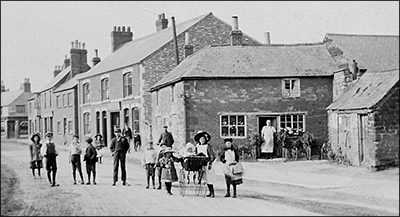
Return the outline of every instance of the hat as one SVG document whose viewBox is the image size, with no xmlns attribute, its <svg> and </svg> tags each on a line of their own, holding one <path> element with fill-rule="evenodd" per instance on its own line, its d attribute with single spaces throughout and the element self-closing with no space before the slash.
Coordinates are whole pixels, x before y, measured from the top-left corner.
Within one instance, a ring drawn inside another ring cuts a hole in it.
<svg viewBox="0 0 400 217">
<path fill-rule="evenodd" d="M 171 149 L 173 148 L 170 147 L 166 147 L 164 151 L 162 152 L 165 153 L 174 153 L 175 151 Z"/>
<path fill-rule="evenodd" d="M 118 128 L 114 130 L 114 133 L 121 133 L 121 129 Z"/>
<path fill-rule="evenodd" d="M 90 143 L 92 143 L 93 139 L 91 137 L 87 137 L 86 139 L 85 137 L 85 142 Z"/>
<path fill-rule="evenodd" d="M 233 141 L 233 139 L 231 138 L 226 138 L 222 141 L 224 141 L 224 143 L 228 142 L 228 141 L 232 143 Z"/>
<path fill-rule="evenodd" d="M 95 139 L 96 137 L 100 137 L 101 140 L 102 136 L 100 133 L 98 133 L 95 135 Z"/>
<path fill-rule="evenodd" d="M 168 126 L 164 125 L 163 128 L 168 128 Z"/>
<path fill-rule="evenodd" d="M 41 140 L 40 135 L 38 132 L 33 134 L 32 134 L 30 139 L 31 139 L 32 142 L 36 142 L 34 140 L 35 135 L 36 136 L 39 138 L 39 142 Z"/>
<path fill-rule="evenodd" d="M 50 137 L 51 136 L 52 138 L 53 134 L 52 132 L 48 132 L 45 134 L 46 137 Z"/>
<path fill-rule="evenodd" d="M 211 138 L 210 134 L 204 131 L 198 131 L 196 135 L 194 136 L 194 140 L 197 142 L 199 142 L 199 140 L 201 137 L 205 137 L 206 142 L 210 141 L 211 139 Z"/>
<path fill-rule="evenodd" d="M 75 138 L 79 139 L 79 135 L 76 134 L 71 137 Z"/>
</svg>

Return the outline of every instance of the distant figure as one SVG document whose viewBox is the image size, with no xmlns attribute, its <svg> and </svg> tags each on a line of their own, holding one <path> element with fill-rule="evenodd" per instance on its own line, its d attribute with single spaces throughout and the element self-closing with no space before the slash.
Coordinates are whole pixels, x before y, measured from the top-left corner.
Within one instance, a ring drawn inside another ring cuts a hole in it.
<svg viewBox="0 0 400 217">
<path fill-rule="evenodd" d="M 77 168 L 81 179 L 81 184 L 84 184 L 84 181 L 81 166 L 81 158 L 82 150 L 81 145 L 79 142 L 79 137 L 78 135 L 74 135 L 72 138 L 72 141 L 69 147 L 69 155 L 68 153 L 69 159 L 69 163 L 73 164 L 72 165 L 72 171 L 74 182 L 73 184 L 76 185 L 76 170 Z"/>
<path fill-rule="evenodd" d="M 158 141 L 158 145 L 160 145 L 165 144 L 167 148 L 168 147 L 172 148 L 173 143 L 174 145 L 174 140 L 172 135 L 169 131 L 168 133 L 167 127 L 168 128 L 167 126 L 162 127 L 164 128 L 164 132 L 162 132 L 160 136 Z"/>
<path fill-rule="evenodd" d="M 53 136 L 53 132 L 47 132 L 46 135 L 47 140 L 44 146 L 42 151 L 43 155 L 46 159 L 46 164 L 47 176 L 49 181 L 51 185 L 51 187 L 59 186 L 60 185 L 56 183 L 57 163 L 56 159 L 58 155 L 58 152 L 57 152 L 55 143 L 52 140 Z"/>
<path fill-rule="evenodd" d="M 30 167 L 32 170 L 33 178 L 36 179 L 35 173 L 35 169 L 37 169 L 39 178 L 42 179 L 41 174 L 41 169 L 43 166 L 42 157 L 43 159 L 41 152 L 42 145 L 40 142 L 41 138 L 39 133 L 36 133 L 32 135 L 31 138 L 32 143 L 30 145 L 29 143 L 30 159 L 31 164 Z"/>
<path fill-rule="evenodd" d="M 93 141 L 94 145 L 95 149 L 96 147 L 97 153 L 97 159 L 100 165 L 102 163 L 102 159 L 103 153 L 102 149 L 105 147 L 104 144 L 103 139 L 102 141 L 102 136 L 99 132 L 98 134 L 96 134 L 94 138 L 96 139 Z"/>
<path fill-rule="evenodd" d="M 134 130 L 133 140 L 134 146 L 134 148 L 135 152 L 140 151 L 141 143 L 141 137 L 139 133 L 138 134 L 137 130 Z"/>
<path fill-rule="evenodd" d="M 261 147 L 261 153 L 266 155 L 267 160 L 268 159 L 272 158 L 272 156 L 274 145 L 274 133 L 276 133 L 275 127 L 271 126 L 271 121 L 269 120 L 266 121 L 266 126 L 263 127 L 261 132 L 263 140 L 264 141 Z"/>
<path fill-rule="evenodd" d="M 96 185 L 96 171 L 97 153 L 95 148 L 92 144 L 93 140 L 89 137 L 85 139 L 85 141 L 87 144 L 88 145 L 86 149 L 85 154 L 84 160 L 86 161 L 86 169 L 88 177 L 88 182 L 85 184 L 90 185 L 90 180 L 91 172 L 93 175 L 93 184 Z"/>
<path fill-rule="evenodd" d="M 130 154 L 131 147 L 130 149 L 132 137 L 132 131 L 129 127 L 127 122 L 126 124 L 125 122 L 124 127 L 122 131 L 123 136 L 126 138 L 129 144 L 128 154 L 129 152 Z"/>
<path fill-rule="evenodd" d="M 126 182 L 127 177 L 126 176 L 126 154 L 128 151 L 130 147 L 128 141 L 125 137 L 122 136 L 121 130 L 117 128 L 115 131 L 115 135 L 116 135 L 111 141 L 110 146 L 110 150 L 114 159 L 113 166 L 113 182 L 112 186 L 115 186 L 117 181 L 118 181 L 118 171 L 119 163 L 121 163 L 121 170 L 122 176 L 121 174 L 122 185 L 125 186 L 129 186 L 131 185 Z"/>
<path fill-rule="evenodd" d="M 156 173 L 158 180 L 158 185 L 157 190 L 161 190 L 162 189 L 161 184 L 161 178 L 162 168 L 159 162 L 159 161 L 163 156 L 163 151 L 165 150 L 166 146 L 167 145 L 163 144 L 160 147 L 160 149 L 157 154 L 156 163 Z"/>
<path fill-rule="evenodd" d="M 154 190 L 155 188 L 155 166 L 157 158 L 157 153 L 155 149 L 153 147 L 153 142 L 151 141 L 149 141 L 147 145 L 147 149 L 145 151 L 143 155 L 142 161 L 142 165 L 146 170 L 146 174 L 147 184 L 146 189 L 149 189 L 150 179 L 151 176 L 153 187 Z"/>
</svg>

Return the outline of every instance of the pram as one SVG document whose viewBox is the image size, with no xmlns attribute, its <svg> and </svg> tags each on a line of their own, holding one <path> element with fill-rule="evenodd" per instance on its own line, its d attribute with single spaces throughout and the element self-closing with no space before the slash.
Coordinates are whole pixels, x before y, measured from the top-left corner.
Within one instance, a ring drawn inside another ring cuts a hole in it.
<svg viewBox="0 0 400 217">
<path fill-rule="evenodd" d="M 202 168 L 208 164 L 209 158 L 201 155 L 191 155 L 182 158 L 181 163 L 182 168 L 179 173 L 179 191 L 182 197 L 185 195 L 186 189 L 187 186 L 192 183 L 195 190 L 195 195 L 201 195 L 205 197 L 207 189 L 205 186 L 206 183 L 203 180 L 203 176 L 205 172 Z"/>
</svg>

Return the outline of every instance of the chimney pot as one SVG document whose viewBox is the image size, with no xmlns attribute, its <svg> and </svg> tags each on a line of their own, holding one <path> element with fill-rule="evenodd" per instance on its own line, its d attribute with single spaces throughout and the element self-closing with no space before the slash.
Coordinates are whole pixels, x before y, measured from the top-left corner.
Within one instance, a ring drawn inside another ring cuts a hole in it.
<svg viewBox="0 0 400 217">
<path fill-rule="evenodd" d="M 98 49 L 93 50 L 95 51 L 95 54 L 97 58 L 98 56 Z"/>
<path fill-rule="evenodd" d="M 122 26 L 122 32 L 125 32 L 125 26 Z"/>
<path fill-rule="evenodd" d="M 117 27 L 115 25 L 113 31 L 116 31 L 117 29 Z"/>
<path fill-rule="evenodd" d="M 71 48 L 74 48 L 74 42 L 71 42 Z"/>
<path fill-rule="evenodd" d="M 82 45 L 82 49 L 85 49 L 85 43 L 83 41 Z"/>
<path fill-rule="evenodd" d="M 76 40 L 75 43 L 75 48 L 78 48 L 79 44 L 78 46 L 78 40 Z"/>
<path fill-rule="evenodd" d="M 271 42 L 270 41 L 270 32 L 265 32 L 264 34 L 266 42 L 267 45 L 268 43 L 268 46 Z"/>
<path fill-rule="evenodd" d="M 238 26 L 238 17 L 236 16 L 232 16 L 232 22 L 233 20 L 232 29 L 234 30 L 238 30 L 239 29 Z"/>
<path fill-rule="evenodd" d="M 121 31 L 121 27 L 119 26 L 118 25 L 117 31 L 120 32 Z"/>
<path fill-rule="evenodd" d="M 127 30 L 127 32 L 131 32 L 131 29 L 128 25 Z"/>
</svg>

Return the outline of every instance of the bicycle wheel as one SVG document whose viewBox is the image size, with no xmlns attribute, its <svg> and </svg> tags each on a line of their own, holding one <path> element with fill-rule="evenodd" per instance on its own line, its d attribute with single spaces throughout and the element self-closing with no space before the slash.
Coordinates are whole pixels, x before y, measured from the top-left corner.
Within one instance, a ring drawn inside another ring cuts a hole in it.
<svg viewBox="0 0 400 217">
<path fill-rule="evenodd" d="M 186 187 L 186 175 L 184 170 L 182 169 L 180 170 L 179 183 L 179 192 L 182 197 L 185 195 Z"/>
</svg>

